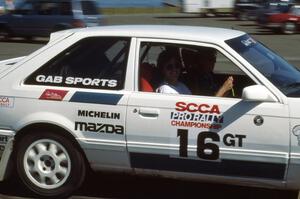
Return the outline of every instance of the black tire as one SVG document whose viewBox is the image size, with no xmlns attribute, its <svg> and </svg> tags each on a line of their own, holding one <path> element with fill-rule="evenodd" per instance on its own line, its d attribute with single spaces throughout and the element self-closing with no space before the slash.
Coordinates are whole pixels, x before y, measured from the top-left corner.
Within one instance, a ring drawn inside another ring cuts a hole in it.
<svg viewBox="0 0 300 199">
<path fill-rule="evenodd" d="M 16 166 L 19 177 L 25 186 L 40 197 L 45 198 L 65 198 L 68 196 L 83 183 L 86 173 L 86 167 L 84 159 L 82 155 L 73 143 L 64 137 L 50 132 L 35 132 L 24 136 L 17 146 L 16 161 Z"/>
<path fill-rule="evenodd" d="M 292 22 L 285 22 L 282 26 L 282 33 L 287 34 L 294 34 L 296 33 L 297 25 L 296 23 Z"/>
</svg>

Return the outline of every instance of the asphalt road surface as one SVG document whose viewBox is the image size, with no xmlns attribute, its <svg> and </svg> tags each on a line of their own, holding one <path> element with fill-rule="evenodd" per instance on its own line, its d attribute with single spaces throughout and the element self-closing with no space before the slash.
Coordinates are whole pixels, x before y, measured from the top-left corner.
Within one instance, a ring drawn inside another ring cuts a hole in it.
<svg viewBox="0 0 300 199">
<path fill-rule="evenodd" d="M 139 177 L 135 176 L 97 173 L 89 176 L 81 189 L 69 198 L 76 199 L 115 198 L 121 199 L 126 198 L 198 198 L 221 199 L 280 199 L 297 198 L 297 193 L 293 192 L 255 188 L 250 188 L 235 186 L 194 182 L 184 181 L 169 179 L 160 179 L 152 177 Z M 248 21 L 236 21 L 233 17 L 210 18 L 201 18 L 196 15 L 178 14 L 171 14 L 167 15 L 157 14 L 158 15 L 111 16 L 106 19 L 108 25 L 117 24 L 166 24 L 181 25 L 208 26 L 230 28 L 241 30 L 248 33 L 281 55 L 290 62 L 296 66 L 300 67 L 300 34 L 292 35 L 278 35 L 264 29 L 259 28 L 254 22 Z M 9 41 L 0 42 L 0 60 L 27 55 L 41 47 L 47 43 L 47 38 L 38 38 L 32 41 L 27 41 L 20 38 L 15 38 Z M 32 194 L 20 186 L 16 179 L 11 181 L 0 183 L 0 198 L 19 199 L 30 198 L 34 198 Z"/>
</svg>

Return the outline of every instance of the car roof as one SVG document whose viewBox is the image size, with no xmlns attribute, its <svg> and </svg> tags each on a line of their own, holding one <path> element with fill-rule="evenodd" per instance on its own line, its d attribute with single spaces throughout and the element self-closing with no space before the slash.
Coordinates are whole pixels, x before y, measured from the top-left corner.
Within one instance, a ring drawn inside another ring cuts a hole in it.
<svg viewBox="0 0 300 199">
<path fill-rule="evenodd" d="M 73 29 L 74 33 L 83 34 L 106 36 L 132 37 L 151 38 L 173 39 L 178 40 L 203 41 L 206 42 L 214 43 L 230 39 L 244 35 L 246 33 L 241 31 L 229 29 L 208 27 L 190 26 L 164 25 L 117 25 L 113 26 L 90 27 L 81 29 Z"/>
</svg>

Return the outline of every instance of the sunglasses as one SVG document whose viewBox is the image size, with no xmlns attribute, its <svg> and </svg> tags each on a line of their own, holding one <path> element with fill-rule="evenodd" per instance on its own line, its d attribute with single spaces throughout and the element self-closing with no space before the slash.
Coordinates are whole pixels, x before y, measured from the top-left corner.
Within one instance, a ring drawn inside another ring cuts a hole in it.
<svg viewBox="0 0 300 199">
<path fill-rule="evenodd" d="M 180 69 L 180 66 L 177 64 L 169 64 L 166 66 L 165 67 L 167 70 Z"/>
</svg>

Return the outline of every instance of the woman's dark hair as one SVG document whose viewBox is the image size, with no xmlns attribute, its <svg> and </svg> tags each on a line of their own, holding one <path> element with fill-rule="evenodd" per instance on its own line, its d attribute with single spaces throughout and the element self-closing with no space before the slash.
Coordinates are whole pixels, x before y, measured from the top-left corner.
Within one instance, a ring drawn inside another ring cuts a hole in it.
<svg viewBox="0 0 300 199">
<path fill-rule="evenodd" d="M 162 51 L 159 55 L 157 62 L 157 66 L 160 71 L 161 71 L 166 63 L 173 58 L 177 60 L 179 63 L 179 56 L 178 49 L 176 48 L 167 48 L 166 50 Z"/>
</svg>

